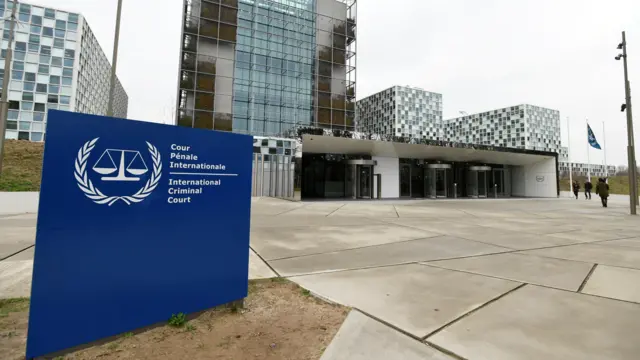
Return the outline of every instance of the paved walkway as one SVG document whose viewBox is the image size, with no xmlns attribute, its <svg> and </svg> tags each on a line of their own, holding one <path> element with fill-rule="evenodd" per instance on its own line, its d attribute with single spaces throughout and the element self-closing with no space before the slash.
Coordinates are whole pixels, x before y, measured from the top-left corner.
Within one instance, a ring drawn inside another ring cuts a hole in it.
<svg viewBox="0 0 640 360">
<path fill-rule="evenodd" d="M 640 217 L 629 217 L 626 199 L 612 199 L 609 209 L 600 208 L 598 200 L 540 199 L 350 202 L 322 202 L 302 203 L 261 197 L 253 202 L 251 249 L 268 261 L 266 265 L 253 251 L 250 256 L 252 277 L 275 276 L 270 268 L 326 299 L 351 306 L 354 310 L 324 355 L 322 360 L 343 359 L 488 359 L 637 359 L 640 349 Z M 0 254 L 10 254 L 33 243 L 35 219 L 34 215 L 0 216 L 0 233 L 11 235 L 0 242 Z M 31 248 L 0 262 L 0 298 L 28 289 L 28 282 L 14 280 L 21 277 L 30 279 Z"/>
</svg>

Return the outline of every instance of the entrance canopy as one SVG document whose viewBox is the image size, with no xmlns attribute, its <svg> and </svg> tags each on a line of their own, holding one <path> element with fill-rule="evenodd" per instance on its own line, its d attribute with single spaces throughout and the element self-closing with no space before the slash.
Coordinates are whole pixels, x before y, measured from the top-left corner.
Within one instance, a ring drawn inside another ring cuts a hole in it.
<svg viewBox="0 0 640 360">
<path fill-rule="evenodd" d="M 488 163 L 518 166 L 528 165 L 555 158 L 556 154 L 549 152 L 502 148 L 496 148 L 499 150 L 482 150 L 469 147 L 465 148 L 419 144 L 415 144 L 370 140 L 365 140 L 304 134 L 302 138 L 302 153 L 326 153 L 352 155 L 367 155 L 385 157 L 425 159 L 431 159 L 446 162 L 457 162 Z"/>
</svg>

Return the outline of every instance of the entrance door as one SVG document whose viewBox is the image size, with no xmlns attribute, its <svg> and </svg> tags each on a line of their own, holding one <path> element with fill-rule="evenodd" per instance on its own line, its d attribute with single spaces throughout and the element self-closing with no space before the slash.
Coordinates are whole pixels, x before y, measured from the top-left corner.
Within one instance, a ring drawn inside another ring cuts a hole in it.
<svg viewBox="0 0 640 360">
<path fill-rule="evenodd" d="M 446 169 L 436 169 L 435 174 L 435 191 L 436 197 L 447 197 L 447 182 Z"/>
<path fill-rule="evenodd" d="M 487 171 L 479 171 L 477 172 L 478 182 L 478 197 L 487 197 Z"/>
<path fill-rule="evenodd" d="M 368 199 L 372 198 L 372 166 L 358 166 L 358 197 L 361 198 L 368 198 Z"/>
<path fill-rule="evenodd" d="M 411 166 L 408 164 L 400 164 L 400 197 L 411 197 Z"/>
<path fill-rule="evenodd" d="M 495 191 L 497 192 L 497 196 L 506 196 L 505 187 L 504 170 L 502 169 L 493 169 L 493 179 L 495 187 Z"/>
</svg>

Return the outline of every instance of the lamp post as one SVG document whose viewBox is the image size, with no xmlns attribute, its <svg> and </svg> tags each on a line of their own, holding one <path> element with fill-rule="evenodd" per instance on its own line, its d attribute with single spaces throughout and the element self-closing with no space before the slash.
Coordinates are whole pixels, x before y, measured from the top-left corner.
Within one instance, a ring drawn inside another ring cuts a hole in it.
<svg viewBox="0 0 640 360">
<path fill-rule="evenodd" d="M 2 171 L 4 152 L 4 146 L 6 134 L 6 129 L 8 113 L 8 90 L 11 77 L 12 47 L 14 36 L 14 32 L 16 20 L 16 13 L 18 5 L 17 0 L 14 0 L 12 11 L 10 18 L 10 30 L 7 49 L 5 59 L 4 71 L 2 87 L 2 93 L 0 101 L 0 176 Z"/>
<path fill-rule="evenodd" d="M 119 38 L 122 0 L 118 0 L 116 22 L 115 32 L 114 39 L 114 45 L 112 62 L 111 73 L 108 108 L 107 115 L 113 117 L 113 107 L 115 91 L 116 79 L 116 73 L 117 59 Z"/>
<path fill-rule="evenodd" d="M 636 212 L 636 207 L 638 203 L 637 184 L 637 171 L 635 157 L 634 138 L 630 86 L 628 78 L 627 56 L 626 45 L 626 38 L 624 30 L 622 33 L 622 41 L 617 48 L 623 52 L 615 57 L 616 60 L 623 60 L 625 88 L 625 104 L 622 105 L 621 112 L 626 110 L 627 120 L 628 146 L 627 145 L 628 156 L 629 177 L 630 213 L 635 216 Z"/>
</svg>

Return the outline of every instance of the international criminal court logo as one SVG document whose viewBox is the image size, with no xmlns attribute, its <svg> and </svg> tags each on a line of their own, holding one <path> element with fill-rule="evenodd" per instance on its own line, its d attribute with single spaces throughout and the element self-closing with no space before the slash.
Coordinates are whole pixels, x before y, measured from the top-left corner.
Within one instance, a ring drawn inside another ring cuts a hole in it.
<svg viewBox="0 0 640 360">
<path fill-rule="evenodd" d="M 140 151 L 123 149 L 106 149 L 89 170 L 87 164 L 89 157 L 99 138 L 96 138 L 87 142 L 79 149 L 75 164 L 74 174 L 79 188 L 89 199 L 98 204 L 106 204 L 110 206 L 120 200 L 128 205 L 141 202 L 155 190 L 160 180 L 162 168 L 161 157 L 156 147 L 146 141 L 153 166 L 151 175 L 143 187 L 133 194 L 129 195 L 107 195 L 95 186 L 88 175 L 90 170 L 102 176 L 100 178 L 103 182 L 120 183 L 127 183 L 140 182 L 142 176 L 148 173 L 149 169 Z"/>
</svg>

